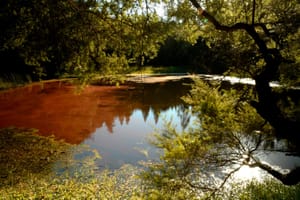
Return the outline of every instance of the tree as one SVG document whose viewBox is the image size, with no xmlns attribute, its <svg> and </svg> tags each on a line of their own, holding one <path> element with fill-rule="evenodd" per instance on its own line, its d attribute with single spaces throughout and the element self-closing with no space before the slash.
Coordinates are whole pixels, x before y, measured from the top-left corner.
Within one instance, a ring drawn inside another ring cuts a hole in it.
<svg viewBox="0 0 300 200">
<path fill-rule="evenodd" d="M 191 94 L 184 99 L 193 106 L 193 111 L 199 116 L 198 127 L 179 133 L 170 126 L 155 137 L 154 143 L 158 148 L 162 149 L 161 162 L 150 164 L 149 169 L 143 176 L 146 181 L 150 181 L 151 189 L 158 188 L 164 192 L 173 191 L 179 191 L 179 195 L 199 194 L 203 191 L 214 191 L 225 184 L 229 177 L 242 166 L 259 167 L 286 185 L 292 185 L 300 182 L 299 175 L 299 166 L 285 174 L 262 162 L 255 152 L 263 149 L 283 151 L 287 149 L 274 149 L 272 145 L 275 136 L 293 147 L 289 150 L 299 155 L 299 133 L 300 129 L 299 108 L 299 99 L 291 94 L 299 92 L 291 88 L 299 86 L 299 45 L 294 43 L 299 40 L 299 13 L 299 5 L 296 1 L 280 2 L 276 0 L 268 1 L 204 1 L 200 3 L 196 0 L 169 2 L 171 7 L 169 14 L 185 23 L 198 24 L 204 38 L 213 46 L 214 42 L 225 41 L 228 45 L 227 51 L 232 52 L 232 66 L 229 72 L 242 77 L 252 77 L 255 81 L 255 88 L 245 87 L 240 90 L 227 90 L 197 81 Z M 210 179 L 211 170 L 222 169 L 231 166 L 236 166 L 221 176 L 223 180 L 216 187 L 214 179 Z M 275 89 L 270 86 L 270 81 L 278 81 L 281 86 Z M 192 15 L 191 4 L 197 9 L 197 14 Z"/>
<path fill-rule="evenodd" d="M 297 29 L 294 28 L 300 25 L 294 19 L 300 16 L 297 12 L 297 2 L 293 1 L 283 4 L 281 10 L 279 10 L 273 5 L 280 2 L 273 1 L 265 5 L 261 2 L 257 4 L 253 0 L 251 23 L 245 22 L 239 22 L 227 25 L 223 25 L 214 17 L 202 8 L 196 0 L 191 0 L 191 3 L 197 8 L 199 15 L 204 17 L 212 23 L 216 29 L 227 32 L 238 31 L 245 31 L 251 38 L 257 47 L 257 55 L 263 63 L 260 69 L 251 74 L 254 79 L 256 84 L 257 100 L 252 101 L 252 106 L 256 108 L 257 112 L 273 126 L 277 132 L 277 136 L 289 138 L 299 139 L 299 134 L 300 126 L 298 121 L 287 116 L 287 115 L 278 105 L 278 97 L 272 89 L 269 83 L 274 80 L 278 80 L 278 74 L 282 65 L 290 64 L 294 69 L 297 74 L 299 70 L 299 63 L 296 63 L 296 58 L 285 57 L 282 55 L 287 47 L 287 42 L 286 36 L 297 34 Z M 268 15 L 275 14 L 275 20 L 263 16 L 268 14 L 264 12 L 263 6 L 270 6 L 274 9 L 275 13 L 272 12 Z M 282 30 L 284 26 L 287 30 Z M 275 31 L 276 27 L 279 31 Z M 279 13 L 279 11 L 283 12 L 285 13 Z"/>
<path fill-rule="evenodd" d="M 1 70 L 6 73 L 14 72 L 34 74 L 37 79 L 46 78 L 60 77 L 66 74 L 76 75 L 78 77 L 88 77 L 94 73 L 101 76 L 122 74 L 127 70 L 129 64 L 143 64 L 145 58 L 151 58 L 156 54 L 160 41 L 165 37 L 163 32 L 164 25 L 156 13 L 152 11 L 147 1 L 97 1 L 93 0 L 83 1 L 47 1 L 49 0 L 37 1 L 33 0 L 24 2 L 19 2 L 8 0 L 1 2 L 1 13 L 0 18 L 1 24 L 0 57 L 11 65 L 3 66 Z"/>
<path fill-rule="evenodd" d="M 149 62 L 150 65 L 161 66 L 177 66 L 182 68 L 193 73 L 200 73 L 221 74 L 226 71 L 229 67 L 226 56 L 226 52 L 221 52 L 218 50 L 220 46 L 213 47 L 209 48 L 207 45 L 205 40 L 201 37 L 198 38 L 194 44 L 183 39 L 177 39 L 175 35 L 171 37 L 168 37 L 160 47 L 157 56 Z"/>
<path fill-rule="evenodd" d="M 41 78 L 45 76 L 54 77 L 56 73 L 61 73 L 67 70 L 63 68 L 73 59 L 77 61 L 80 57 L 80 50 L 87 47 L 91 36 L 88 31 L 83 31 L 89 28 L 89 18 L 87 10 L 95 8 L 95 2 L 89 1 L 76 2 L 62 1 L 35 1 L 17 2 L 8 0 L 1 2 L 1 16 L 0 18 L 2 26 L 1 41 L 1 54 L 7 63 L 13 63 L 13 57 L 19 58 L 22 62 L 22 66 L 14 66 L 17 68 L 30 68 L 28 71 L 36 75 L 35 78 Z M 6 65 L 7 71 L 14 72 L 14 70 L 10 70 L 10 65 Z M 11 57 L 5 58 L 6 53 Z"/>
<path fill-rule="evenodd" d="M 299 35 L 299 23 L 295 19 L 299 18 L 299 14 L 297 11 L 299 4 L 295 1 L 286 2 L 278 6 L 279 1 L 269 1 L 265 3 L 260 1 L 249 1 L 248 5 L 252 4 L 252 8 L 245 22 L 237 22 L 226 25 L 221 24 L 216 18 L 203 9 L 199 3 L 195 0 L 190 1 L 197 10 L 199 15 L 204 17 L 209 20 L 217 30 L 228 32 L 237 31 L 243 31 L 247 33 L 257 47 L 257 57 L 259 57 L 259 61 L 263 62 L 260 69 L 250 74 L 255 81 L 255 91 L 258 99 L 250 100 L 250 104 L 256 109 L 257 113 L 271 125 L 274 129 L 277 137 L 283 138 L 287 138 L 299 147 L 299 143 L 294 141 L 299 141 L 300 121 L 295 112 L 291 106 L 287 112 L 287 108 L 282 106 L 280 97 L 278 97 L 278 93 L 271 88 L 270 82 L 274 80 L 278 80 L 278 75 L 280 78 L 282 72 L 282 68 L 286 69 L 288 67 L 297 74 L 299 74 L 299 63 L 297 59 L 297 54 L 291 53 L 287 54 L 291 45 L 287 44 L 295 39 L 288 40 Z M 300 180 L 293 177 L 299 177 L 300 168 L 297 168 L 287 175 L 283 175 L 270 167 L 258 162 L 256 165 L 265 170 L 286 184 L 291 184 L 298 183 Z M 300 82 L 298 77 L 294 82 L 295 86 Z M 272 9 L 267 13 L 265 7 Z M 289 114 L 294 111 L 294 115 Z M 273 17 L 267 16 L 269 14 Z"/>
</svg>

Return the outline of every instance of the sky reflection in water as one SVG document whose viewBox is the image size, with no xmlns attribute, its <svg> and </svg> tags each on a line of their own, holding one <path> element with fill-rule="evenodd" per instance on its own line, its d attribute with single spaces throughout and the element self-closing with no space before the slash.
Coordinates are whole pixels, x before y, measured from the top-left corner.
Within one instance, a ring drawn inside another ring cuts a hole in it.
<svg viewBox="0 0 300 200">
<path fill-rule="evenodd" d="M 112 133 L 105 125 L 96 129 L 95 133 L 93 133 L 91 137 L 85 140 L 84 143 L 95 149 L 99 150 L 102 157 L 100 164 L 103 167 L 108 167 L 112 169 L 118 168 L 122 165 L 127 163 L 137 165 L 140 160 L 156 159 L 157 157 L 156 149 L 151 146 L 148 140 L 151 136 L 156 130 L 164 127 L 164 120 L 168 121 L 171 120 L 173 125 L 176 126 L 180 130 L 182 130 L 180 117 L 178 115 L 180 112 L 177 107 L 174 107 L 162 112 L 159 116 L 158 121 L 155 120 L 155 114 L 151 109 L 146 119 L 143 119 L 143 115 L 142 111 L 138 109 L 133 112 L 130 117 L 130 122 L 126 123 L 122 122 L 118 119 L 115 120 Z"/>
<path fill-rule="evenodd" d="M 104 124 L 96 129 L 96 131 L 88 138 L 83 142 L 91 147 L 96 149 L 100 152 L 102 159 L 100 163 L 101 167 L 107 167 L 111 169 L 116 169 L 125 164 L 130 164 L 137 165 L 139 161 L 158 158 L 156 151 L 158 150 L 150 145 L 148 140 L 154 132 L 164 127 L 165 122 L 170 121 L 178 130 L 182 130 L 187 124 L 183 124 L 184 119 L 183 117 L 187 118 L 190 113 L 185 115 L 183 114 L 187 107 L 183 106 L 183 102 L 180 98 L 187 93 L 189 87 L 180 85 L 183 83 L 181 82 L 169 82 L 167 83 L 143 85 L 139 92 L 129 104 L 132 109 L 130 116 L 123 118 L 116 116 L 111 126 Z"/>
</svg>

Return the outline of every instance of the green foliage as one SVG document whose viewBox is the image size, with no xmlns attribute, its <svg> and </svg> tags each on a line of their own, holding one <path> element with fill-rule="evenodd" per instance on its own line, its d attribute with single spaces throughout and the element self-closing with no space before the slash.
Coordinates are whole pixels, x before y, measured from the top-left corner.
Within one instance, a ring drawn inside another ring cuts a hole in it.
<svg viewBox="0 0 300 200">
<path fill-rule="evenodd" d="M 251 133 L 256 130 L 260 130 L 264 120 L 256 113 L 255 109 L 250 106 L 245 100 L 251 97 L 251 90 L 245 89 L 245 91 L 241 90 L 240 91 L 233 89 L 221 89 L 220 86 L 212 86 L 205 82 L 199 79 L 196 79 L 191 91 L 190 90 L 190 94 L 182 98 L 188 103 L 193 106 L 193 110 L 199 117 L 201 124 L 202 131 L 207 132 L 207 134 L 212 135 L 215 137 L 228 133 L 230 134 L 235 132 L 242 133 Z M 266 128 L 265 132 L 269 132 Z"/>
<path fill-rule="evenodd" d="M 206 192 L 214 192 L 223 186 L 222 181 L 211 175 L 217 172 L 222 174 L 219 178 L 224 181 L 234 173 L 236 169 L 245 164 L 245 159 L 249 153 L 253 150 L 262 137 L 266 139 L 271 131 L 269 125 L 264 125 L 264 121 L 247 102 L 240 100 L 240 93 L 235 90 L 222 90 L 218 87 L 213 87 L 196 78 L 195 82 L 189 95 L 185 96 L 183 99 L 192 106 L 192 111 L 199 117 L 193 122 L 193 126 L 179 133 L 173 126 L 171 122 L 167 123 L 165 129 L 158 132 L 152 142 L 154 146 L 161 150 L 160 162 L 145 163 L 147 170 L 141 175 L 151 193 L 152 190 L 168 195 L 175 193 L 189 199 L 195 198 L 206 194 Z"/>
<path fill-rule="evenodd" d="M 184 41 L 194 45 L 201 36 L 209 49 L 204 48 L 198 53 L 198 48 L 194 48 L 186 55 L 178 55 L 183 59 L 192 60 L 192 65 L 203 65 L 209 73 L 222 72 L 230 66 L 231 72 L 243 76 L 254 76 L 261 70 L 262 58 L 253 41 L 245 32 L 239 31 L 232 33 L 226 33 L 215 30 L 212 24 L 197 16 L 189 1 L 158 0 L 142 1 L 52 1 L 47 0 L 39 1 L 34 0 L 23 2 L 7 0 L 1 2 L 0 20 L 1 24 L 0 51 L 0 58 L 5 60 L 12 65 L 3 68 L 15 72 L 29 74 L 36 78 L 64 76 L 78 76 L 86 81 L 96 76 L 107 79 L 111 76 L 114 81 L 120 74 L 128 72 L 128 66 L 142 66 L 157 55 L 158 50 L 168 36 Z M 281 81 L 291 85 L 297 85 L 299 81 L 296 75 L 299 63 L 297 18 L 299 6 L 296 0 L 281 3 L 277 0 L 270 1 L 256 1 L 255 23 L 266 25 L 270 33 L 262 37 L 269 47 L 280 49 L 282 55 L 295 64 L 282 64 L 279 77 Z M 201 2 L 202 6 L 218 19 L 221 23 L 229 26 L 240 22 L 252 24 L 252 1 L 224 1 L 212 0 Z M 157 15 L 155 4 L 163 2 L 167 9 L 167 16 L 162 17 Z M 264 32 L 261 26 L 257 25 L 257 33 L 263 36 Z M 203 64 L 203 58 L 210 57 L 211 62 Z"/>
<path fill-rule="evenodd" d="M 267 200 L 271 199 L 282 200 L 292 200 L 299 199 L 300 197 L 300 186 L 299 184 L 294 186 L 286 186 L 273 179 L 268 179 L 262 182 L 252 181 L 251 182 L 246 184 L 247 185 L 242 187 L 239 185 L 233 185 L 229 192 L 221 197 L 218 198 L 223 199 L 225 195 L 227 200 L 228 199 L 237 200 L 235 199 L 244 200 Z"/>
<path fill-rule="evenodd" d="M 296 0 L 287 1 L 282 4 L 280 0 L 260 1 L 256 1 L 254 16 L 252 11 L 254 1 L 250 0 L 240 1 L 228 1 L 211 0 L 207 1 L 198 1 L 204 9 L 210 13 L 221 25 L 232 26 L 239 23 L 252 24 L 260 37 L 269 49 L 278 49 L 285 60 L 281 65 L 280 75 L 273 79 L 281 80 L 284 85 L 294 86 L 299 84 L 299 79 L 294 76 L 299 74 L 299 23 L 295 20 L 299 18 L 299 2 Z M 184 34 L 186 38 L 194 34 L 203 38 L 208 46 L 214 52 L 208 57 L 217 59 L 222 61 L 219 65 L 223 64 L 230 66 L 230 73 L 243 77 L 254 77 L 261 72 L 264 63 L 261 54 L 253 40 L 245 31 L 224 31 L 216 30 L 212 23 L 207 23 L 206 18 L 197 17 L 196 10 L 191 10 L 192 6 L 189 0 L 176 1 L 168 1 L 168 11 L 169 20 L 172 21 L 182 28 L 187 26 L 192 27 L 183 29 L 188 31 Z M 178 30 L 179 35 L 182 30 Z"/>
<path fill-rule="evenodd" d="M 136 70 L 135 71 L 133 67 L 131 73 L 132 74 L 165 74 L 170 73 L 168 74 L 177 73 L 189 73 L 189 67 L 187 66 L 167 66 L 169 67 L 163 66 L 144 66 L 142 67 L 136 68 Z"/>
<path fill-rule="evenodd" d="M 192 199 L 197 197 L 201 191 L 196 190 L 190 185 L 196 177 L 192 175 L 201 172 L 197 169 L 190 166 L 193 165 L 197 162 L 199 155 L 203 155 L 209 147 L 203 144 L 204 140 L 198 139 L 196 132 L 195 134 L 186 132 L 178 133 L 170 126 L 162 133 L 155 135 L 156 140 L 152 142 L 157 148 L 161 149 L 161 162 L 156 162 L 144 163 L 147 168 L 147 170 L 141 173 L 141 177 L 144 181 L 147 196 L 151 196 L 151 199 Z"/>
<path fill-rule="evenodd" d="M 145 1 L 92 1 L 50 1 L 46 0 L 40 1 L 17 2 L 8 0 L 1 3 L 1 12 L 0 19 L 1 23 L 0 56 L 8 62 L 13 62 L 14 68 L 13 72 L 17 71 L 23 73 L 28 66 L 32 67 L 32 74 L 39 78 L 47 77 L 51 78 L 63 75 L 70 75 L 85 79 L 90 79 L 91 73 L 94 76 L 112 76 L 126 72 L 129 64 L 143 65 L 145 59 L 149 59 L 155 56 L 160 43 L 165 37 L 166 27 L 156 13 L 146 5 Z M 17 58 L 21 59 L 20 64 L 12 61 Z M 5 57 L 6 54 L 11 54 L 10 58 Z M 5 68 L 4 71 L 8 71 L 13 68 Z"/>
<path fill-rule="evenodd" d="M 27 84 L 31 82 L 31 78 L 28 76 L 26 76 L 25 81 L 23 76 L 18 74 L 9 74 L 11 75 L 6 75 L 6 77 L 4 78 L 0 78 L 0 90 L 3 90 L 20 86 Z"/>
<path fill-rule="evenodd" d="M 129 165 L 125 165 L 118 170 L 113 172 L 108 170 L 97 171 L 96 161 L 101 158 L 98 153 L 88 148 L 77 146 L 67 144 L 61 141 L 57 141 L 50 137 L 42 137 L 35 134 L 35 130 L 8 128 L 6 129 L 1 129 L 0 136 L 0 178 L 1 182 L 0 189 L 0 199 L 70 199 L 139 199 L 142 188 L 136 176 L 139 170 L 135 167 Z M 84 157 L 76 158 L 80 154 L 86 155 Z"/>
<path fill-rule="evenodd" d="M 215 74 L 224 72 L 227 66 L 225 62 L 219 58 L 218 64 L 213 56 L 214 49 L 207 47 L 205 40 L 199 37 L 194 44 L 193 44 L 182 39 L 176 39 L 176 35 L 173 36 L 168 38 L 161 46 L 157 55 L 154 59 L 149 62 L 156 66 L 164 65 L 162 66 L 179 66 L 188 71 L 194 73 L 205 73 L 209 72 Z"/>
</svg>

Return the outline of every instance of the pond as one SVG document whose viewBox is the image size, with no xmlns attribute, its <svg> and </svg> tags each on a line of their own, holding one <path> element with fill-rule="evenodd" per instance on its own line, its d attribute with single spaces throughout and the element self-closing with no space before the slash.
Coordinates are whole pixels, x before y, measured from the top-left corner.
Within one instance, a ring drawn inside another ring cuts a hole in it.
<svg viewBox="0 0 300 200">
<path fill-rule="evenodd" d="M 0 128 L 11 126 L 30 128 L 35 128 L 39 130 L 39 134 L 46 136 L 53 135 L 58 139 L 62 139 L 73 144 L 88 144 L 92 149 L 97 149 L 102 157 L 100 165 L 105 168 L 116 169 L 125 163 L 137 165 L 140 160 L 150 159 L 155 157 L 155 150 L 148 144 L 148 138 L 155 130 L 163 127 L 165 120 L 172 120 L 180 128 L 187 126 L 189 122 L 189 115 L 185 112 L 186 108 L 180 98 L 189 91 L 191 79 L 182 79 L 182 80 L 145 84 L 140 83 L 138 84 L 132 83 L 126 86 L 89 86 L 81 91 L 70 83 L 64 82 L 53 82 L 37 84 L 2 92 L 0 96 Z"/>
<path fill-rule="evenodd" d="M 129 164 L 138 165 L 140 160 L 157 159 L 156 149 L 149 144 L 148 140 L 152 133 L 164 127 L 164 123 L 171 120 L 173 125 L 179 129 L 183 129 L 191 125 L 193 118 L 190 113 L 185 111 L 189 109 L 180 98 L 189 92 L 191 80 L 190 78 L 179 79 L 160 82 L 149 82 L 131 83 L 127 85 L 118 86 L 89 86 L 81 90 L 70 83 L 66 82 L 51 82 L 34 84 L 23 87 L 0 92 L 0 128 L 12 126 L 38 129 L 40 135 L 48 136 L 53 135 L 58 139 L 62 139 L 73 144 L 84 144 L 88 145 L 92 148 L 98 150 L 102 158 L 99 164 L 100 168 L 117 169 L 124 164 Z M 300 166 L 300 161 L 299 157 L 287 156 L 283 153 L 265 153 L 264 151 L 260 157 L 266 162 L 283 169 L 290 169 L 296 166 Z M 256 169 L 244 167 L 237 173 L 239 178 L 261 177 L 261 172 Z"/>
</svg>

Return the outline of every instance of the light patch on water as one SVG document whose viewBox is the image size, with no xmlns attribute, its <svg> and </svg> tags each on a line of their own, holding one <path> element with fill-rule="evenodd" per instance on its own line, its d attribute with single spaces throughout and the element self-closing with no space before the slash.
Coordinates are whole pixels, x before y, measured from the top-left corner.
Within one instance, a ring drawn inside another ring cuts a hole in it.
<svg viewBox="0 0 300 200">
<path fill-rule="evenodd" d="M 250 167 L 245 165 L 246 166 L 242 166 L 233 176 L 234 179 L 240 181 L 248 181 L 254 179 L 259 180 L 257 181 L 262 181 L 265 176 L 265 174 L 262 170 L 257 167 L 253 168 Z"/>
<path fill-rule="evenodd" d="M 230 82 L 232 84 L 242 84 L 251 85 L 255 85 L 255 80 L 250 78 L 242 78 L 231 76 L 216 75 L 198 74 L 199 77 L 203 79 L 209 80 L 224 81 Z M 283 86 L 278 83 L 280 82 L 275 81 L 269 83 L 270 87 L 280 87 Z M 298 90 L 300 90 L 300 87 L 291 87 L 291 89 Z"/>
</svg>

